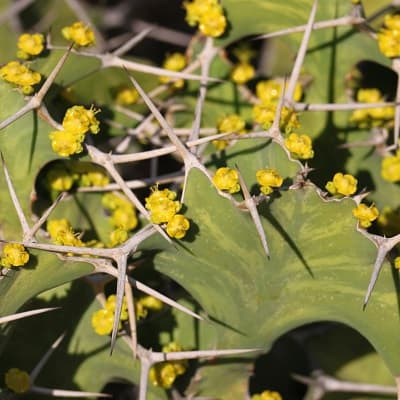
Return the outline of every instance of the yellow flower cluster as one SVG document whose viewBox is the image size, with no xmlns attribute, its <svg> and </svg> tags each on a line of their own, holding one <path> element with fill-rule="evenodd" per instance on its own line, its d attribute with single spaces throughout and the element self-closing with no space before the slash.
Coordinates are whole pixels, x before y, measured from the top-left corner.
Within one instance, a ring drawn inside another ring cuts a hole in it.
<svg viewBox="0 0 400 400">
<path fill-rule="evenodd" d="M 391 125 L 394 117 L 394 107 L 374 107 L 376 108 L 362 109 L 354 110 L 351 115 L 350 121 L 354 123 L 361 128 L 382 127 Z M 363 103 L 371 103 L 384 102 L 385 100 L 379 89 L 371 88 L 373 89 L 359 89 L 357 93 L 357 101 Z"/>
<path fill-rule="evenodd" d="M 54 242 L 58 245 L 71 246 L 80 247 L 84 247 L 85 243 L 79 238 L 79 234 L 74 232 L 70 223 L 67 219 L 63 218 L 58 220 L 48 220 L 47 225 L 47 231 Z"/>
<path fill-rule="evenodd" d="M 39 33 L 31 34 L 25 33 L 19 36 L 17 44 L 18 48 L 17 57 L 25 60 L 38 55 L 44 50 L 44 36 Z"/>
<path fill-rule="evenodd" d="M 260 190 L 263 194 L 268 195 L 272 193 L 274 188 L 279 188 L 283 183 L 283 178 L 279 174 L 277 170 L 272 168 L 268 168 L 264 169 L 256 171 L 256 180 L 260 186 Z"/>
<path fill-rule="evenodd" d="M 387 181 L 392 182 L 396 182 L 400 181 L 400 150 L 397 150 L 396 154 L 395 155 L 387 156 L 384 157 L 381 164 L 381 176 Z"/>
<path fill-rule="evenodd" d="M 162 67 L 167 70 L 178 72 L 183 70 L 187 65 L 187 59 L 185 55 L 176 51 L 175 53 L 169 54 L 164 61 Z M 181 89 L 184 85 L 184 80 L 180 79 L 176 80 L 167 76 L 160 76 L 159 79 L 161 83 L 166 84 L 174 80 L 174 82 L 172 87 L 176 89 Z"/>
<path fill-rule="evenodd" d="M 186 11 L 186 20 L 190 26 L 194 26 L 198 25 L 200 32 L 206 36 L 215 37 L 219 37 L 224 33 L 227 25 L 227 21 L 223 12 L 223 9 L 217 0 L 195 0 L 191 1 L 185 1 L 183 5 Z"/>
<path fill-rule="evenodd" d="M 29 374 L 25 371 L 21 370 L 17 368 L 11 368 L 6 372 L 5 377 L 5 383 L 7 387 L 14 392 L 20 394 L 24 393 L 28 391 L 30 387 L 30 378 Z"/>
<path fill-rule="evenodd" d="M 369 207 L 365 204 L 361 203 L 355 208 L 352 211 L 355 218 L 359 219 L 359 225 L 363 228 L 367 228 L 371 226 L 372 222 L 378 218 L 379 214 L 379 212 L 377 208 L 373 205 L 369 206 Z"/>
<path fill-rule="evenodd" d="M 290 152 L 293 157 L 301 159 L 308 159 L 313 158 L 314 154 L 311 138 L 308 135 L 302 134 L 291 133 L 284 141 L 286 147 Z"/>
<path fill-rule="evenodd" d="M 328 181 L 325 187 L 331 195 L 339 195 L 350 196 L 356 192 L 357 188 L 357 184 L 358 182 L 356 178 L 349 174 L 336 173 L 334 176 L 332 181 Z"/>
<path fill-rule="evenodd" d="M 237 192 L 240 190 L 239 177 L 238 172 L 234 169 L 227 167 L 218 168 L 212 179 L 213 183 L 219 190 L 226 191 L 232 194 Z"/>
<path fill-rule="evenodd" d="M 106 303 L 104 307 L 93 314 L 91 320 L 91 324 L 93 328 L 98 335 L 109 335 L 112 331 L 115 316 L 116 302 L 116 295 L 111 295 L 107 297 Z M 125 296 L 124 295 L 121 312 L 120 321 L 124 321 L 128 320 L 128 310 Z M 120 323 L 120 329 L 123 327 Z"/>
<path fill-rule="evenodd" d="M 265 129 L 269 129 L 272 125 L 275 117 L 276 109 L 277 105 L 273 103 L 261 102 L 261 103 L 254 105 L 252 111 L 252 115 L 255 122 L 259 124 Z M 300 126 L 297 113 L 290 109 L 284 106 L 282 109 L 280 119 L 280 128 L 284 133 L 289 133 L 296 129 Z"/>
<path fill-rule="evenodd" d="M 103 207 L 110 211 L 111 215 L 109 221 L 115 229 L 110 235 L 110 247 L 116 246 L 124 242 L 128 236 L 128 232 L 136 228 L 138 224 L 138 220 L 135 207 L 126 196 L 120 193 L 109 192 L 102 196 L 102 203 Z"/>
<path fill-rule="evenodd" d="M 251 400 L 282 400 L 282 398 L 280 394 L 278 392 L 274 391 L 267 390 L 265 391 L 264 391 L 260 394 L 256 394 L 251 397 Z"/>
<path fill-rule="evenodd" d="M 394 260 L 394 267 L 399 270 L 400 270 L 400 256 L 397 256 Z"/>
<path fill-rule="evenodd" d="M 149 311 L 159 311 L 163 308 L 163 303 L 159 300 L 152 296 L 145 296 L 138 298 L 135 302 L 135 309 L 136 319 L 138 319 L 145 318 L 148 314 Z"/>
<path fill-rule="evenodd" d="M 78 21 L 72 24 L 72 25 L 62 28 L 62 34 L 64 38 L 73 42 L 76 46 L 85 47 L 91 46 L 95 44 L 95 36 L 93 30 L 82 22 Z"/>
<path fill-rule="evenodd" d="M 175 380 L 177 376 L 184 374 L 188 366 L 187 360 L 180 360 L 178 361 L 167 361 L 155 364 L 149 371 L 149 378 L 151 382 L 154 386 L 158 386 L 167 389 L 171 387 Z M 174 342 L 172 342 L 162 348 L 162 352 L 175 352 L 183 350 L 181 346 Z"/>
<path fill-rule="evenodd" d="M 24 246 L 20 244 L 7 243 L 3 246 L 2 255 L 0 262 L 0 266 L 4 268 L 21 267 L 28 263 L 29 259 L 29 254 L 26 250 Z"/>
<path fill-rule="evenodd" d="M 138 101 L 140 96 L 139 95 L 138 91 L 134 88 L 129 88 L 123 87 L 118 90 L 115 98 L 116 102 L 116 103 L 121 105 L 126 106 L 134 104 Z"/>
<path fill-rule="evenodd" d="M 23 94 L 28 95 L 33 92 L 33 86 L 37 84 L 41 81 L 41 77 L 40 73 L 31 70 L 23 64 L 18 61 L 12 61 L 0 68 L 0 77 L 7 82 L 11 83 L 15 85 L 20 88 Z"/>
<path fill-rule="evenodd" d="M 387 14 L 384 19 L 384 27 L 380 29 L 377 35 L 378 45 L 381 52 L 387 57 L 391 58 L 395 58 L 400 56 L 400 14 Z"/>
<path fill-rule="evenodd" d="M 89 110 L 82 106 L 74 106 L 66 110 L 62 123 L 63 130 L 52 131 L 49 136 L 53 150 L 58 154 L 65 157 L 82 152 L 82 144 L 85 138 L 85 134 L 88 133 L 97 134 L 99 131 L 99 122 L 95 116 L 101 110 L 97 110 L 92 107 Z"/>
<path fill-rule="evenodd" d="M 176 193 L 168 189 L 159 190 L 157 187 L 153 187 L 150 196 L 145 199 L 146 202 L 145 207 L 149 210 L 151 222 L 155 224 L 166 224 L 165 227 L 168 235 L 173 238 L 182 239 L 190 227 L 189 220 L 181 214 L 178 214 L 182 206 L 180 202 L 176 200 Z"/>
<path fill-rule="evenodd" d="M 50 190 L 58 191 L 59 192 L 71 190 L 74 185 L 81 187 L 104 186 L 109 183 L 109 178 L 103 168 L 95 164 L 88 162 L 74 162 L 69 165 L 57 164 L 49 170 L 46 176 L 46 181 Z"/>
<path fill-rule="evenodd" d="M 269 80 L 264 80 L 257 83 L 256 88 L 256 94 L 257 98 L 261 100 L 261 102 L 268 103 L 277 103 L 280 97 L 282 92 L 283 82 L 279 81 L 275 79 Z M 298 101 L 302 98 L 303 94 L 302 88 L 300 84 L 296 82 L 293 98 L 294 101 Z M 287 89 L 287 84 L 286 82 L 285 89 Z"/>
<path fill-rule="evenodd" d="M 229 114 L 219 119 L 217 123 L 217 127 L 218 133 L 225 133 L 232 132 L 232 133 L 236 132 L 241 134 L 245 133 L 245 122 L 243 118 L 236 114 Z M 229 145 L 229 141 L 225 140 L 216 140 L 212 141 L 217 150 L 223 150 Z"/>
</svg>

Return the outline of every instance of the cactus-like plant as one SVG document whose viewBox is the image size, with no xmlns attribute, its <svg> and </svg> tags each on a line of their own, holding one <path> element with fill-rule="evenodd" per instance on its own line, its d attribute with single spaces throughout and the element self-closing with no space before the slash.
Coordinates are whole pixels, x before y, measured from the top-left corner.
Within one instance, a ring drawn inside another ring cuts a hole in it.
<svg viewBox="0 0 400 400">
<path fill-rule="evenodd" d="M 159 67 L 135 58 L 132 48 L 151 31 L 145 30 L 118 45 L 103 34 L 99 14 L 87 12 L 77 0 L 39 4 L 20 1 L 3 5 L 0 18 L 21 22 L 28 32 L 18 35 L 5 23 L 0 29 L 4 41 L 0 58 L 0 145 L 2 168 L 0 179 L 1 276 L 0 281 L 0 355 L 1 395 L 7 398 L 20 393 L 41 396 L 98 398 L 111 381 L 130 381 L 139 400 L 172 398 L 269 399 L 295 398 L 291 384 L 283 384 L 269 363 L 261 373 L 257 367 L 266 356 L 274 360 L 276 348 L 294 379 L 308 386 L 307 396 L 313 399 L 331 391 L 389 394 L 400 393 L 400 344 L 398 254 L 400 226 L 398 197 L 400 176 L 399 129 L 400 16 L 386 2 L 293 0 L 282 3 L 268 0 L 189 0 L 182 3 L 188 24 L 197 29 L 185 53 L 172 52 Z M 276 44 L 256 54 L 248 37 Z M 268 72 L 254 66 L 266 56 L 276 64 Z M 323 321 L 338 322 L 351 328 L 335 324 L 315 324 Z M 299 367 L 298 357 L 309 356 Z M 42 32 L 31 31 L 40 22 Z"/>
</svg>

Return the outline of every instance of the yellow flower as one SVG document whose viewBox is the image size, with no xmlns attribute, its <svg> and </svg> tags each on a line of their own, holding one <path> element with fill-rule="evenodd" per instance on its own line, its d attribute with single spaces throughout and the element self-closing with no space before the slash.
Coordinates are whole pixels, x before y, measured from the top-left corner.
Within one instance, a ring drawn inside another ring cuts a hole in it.
<svg viewBox="0 0 400 400">
<path fill-rule="evenodd" d="M 158 311 L 162 309 L 163 307 L 163 303 L 158 299 L 152 296 L 148 295 L 140 298 L 139 298 L 137 302 L 140 302 L 143 306 L 144 307 L 151 310 Z"/>
<path fill-rule="evenodd" d="M 381 165 L 381 174 L 383 178 L 387 181 L 392 182 L 396 182 L 400 181 L 400 152 L 397 152 L 396 155 L 392 156 L 387 156 L 383 158 Z"/>
<path fill-rule="evenodd" d="M 400 14 L 394 14 L 392 15 L 386 15 L 384 19 L 384 27 L 377 33 L 378 44 L 380 51 L 387 57 L 391 58 L 395 58 L 400 56 L 400 28 L 399 30 L 400 22 Z"/>
<path fill-rule="evenodd" d="M 312 142 L 310 137 L 306 135 L 302 134 L 291 133 L 288 138 L 284 140 L 285 145 L 290 152 L 291 152 L 294 157 L 302 159 L 308 159 L 313 158 L 314 154 L 312 147 Z"/>
<path fill-rule="evenodd" d="M 115 247 L 125 242 L 128 238 L 128 234 L 127 230 L 121 228 L 117 228 L 111 232 L 109 236 L 110 240 L 109 247 Z"/>
<path fill-rule="evenodd" d="M 187 218 L 180 214 L 175 214 L 168 222 L 166 228 L 167 233 L 170 237 L 178 239 L 181 239 L 186 235 L 186 231 L 190 228 L 190 224 Z"/>
<path fill-rule="evenodd" d="M 220 167 L 216 172 L 212 179 L 215 186 L 220 190 L 227 191 L 232 194 L 238 192 L 240 189 L 238 172 L 236 170 L 226 167 Z"/>
<path fill-rule="evenodd" d="M 251 400 L 282 400 L 282 399 L 281 395 L 277 392 L 275 391 L 271 391 L 268 390 L 264 391 L 260 394 L 256 394 L 251 397 Z"/>
<path fill-rule="evenodd" d="M 20 267 L 28 263 L 29 259 L 29 254 L 26 250 L 24 246 L 19 244 L 8 243 L 4 245 L 3 250 L 1 261 L 1 266 L 7 268 Z"/>
<path fill-rule="evenodd" d="M 362 203 L 355 208 L 354 208 L 352 212 L 355 218 L 357 218 L 361 227 L 366 228 L 370 227 L 372 222 L 377 219 L 379 215 L 379 211 L 376 207 L 372 205 L 368 207 L 368 206 Z"/>
<path fill-rule="evenodd" d="M 155 364 L 150 370 L 149 374 L 149 378 L 153 385 L 162 387 L 167 389 L 171 387 L 177 376 L 184 374 L 187 368 L 188 364 L 187 360 L 180 360 L 178 361 L 167 361 Z M 162 352 L 174 352 L 183 350 L 181 346 L 174 342 L 172 342 L 162 347 Z"/>
<path fill-rule="evenodd" d="M 98 165 L 87 162 L 75 162 L 72 168 L 75 173 L 77 181 L 78 186 L 82 187 L 101 186 L 106 186 L 109 182 L 109 178 L 104 169 Z"/>
<path fill-rule="evenodd" d="M 195 0 L 191 2 L 184 2 L 183 5 L 186 10 L 186 20 L 190 26 L 194 26 L 198 23 L 200 32 L 207 36 L 218 37 L 222 35 L 226 29 L 227 23 L 226 19 L 223 13 L 223 9 L 217 0 Z"/>
<path fill-rule="evenodd" d="M 83 134 L 79 134 L 66 130 L 60 131 L 52 131 L 49 135 L 51 142 L 52 149 L 61 156 L 66 157 L 75 154 L 81 153 L 83 150 L 82 143 L 85 137 Z"/>
<path fill-rule="evenodd" d="M 274 80 L 264 80 L 257 83 L 256 88 L 256 96 L 264 103 L 277 103 L 281 95 L 283 83 L 277 80 L 273 79 Z M 303 94 L 302 88 L 300 84 L 296 82 L 293 98 L 294 101 L 299 101 Z M 288 84 L 287 82 L 284 89 L 287 89 Z"/>
<path fill-rule="evenodd" d="M 276 105 L 272 103 L 261 103 L 253 106 L 252 113 L 254 121 L 260 124 L 264 129 L 268 129 L 272 126 L 275 116 L 276 109 Z M 280 129 L 288 133 L 300 126 L 297 114 L 292 110 L 283 106 L 280 118 Z"/>
<path fill-rule="evenodd" d="M 101 110 L 97 109 L 97 110 L 92 107 L 89 110 L 82 106 L 73 106 L 67 110 L 63 119 L 62 125 L 64 129 L 77 134 L 84 134 L 89 131 L 94 134 L 99 133 L 99 122 L 95 116 Z"/>
<path fill-rule="evenodd" d="M 355 123 L 358 127 L 362 128 L 366 128 L 386 126 L 391 124 L 394 117 L 394 107 L 377 107 L 373 108 L 353 110 L 350 121 Z M 357 93 L 357 101 L 367 103 L 382 102 L 386 101 L 379 90 L 374 88 L 370 89 L 364 89 L 360 88 Z"/>
<path fill-rule="evenodd" d="M 236 132 L 240 134 L 245 133 L 245 122 L 242 117 L 236 114 L 229 114 L 219 119 L 217 123 L 217 129 L 219 133 Z M 226 140 L 215 140 L 211 142 L 216 148 L 218 150 L 223 150 L 228 146 L 229 142 Z"/>
<path fill-rule="evenodd" d="M 399 256 L 395 258 L 394 261 L 394 267 L 399 270 L 400 270 L 400 258 Z"/>
<path fill-rule="evenodd" d="M 254 67 L 250 64 L 245 62 L 242 62 L 234 66 L 230 74 L 230 79 L 234 82 L 238 84 L 245 84 L 255 76 L 255 71 Z"/>
<path fill-rule="evenodd" d="M 120 228 L 127 231 L 135 229 L 138 225 L 138 221 L 134 207 L 133 206 L 129 208 L 125 208 L 119 207 L 113 211 L 110 219 L 110 223 L 115 227 Z"/>
<path fill-rule="evenodd" d="M 74 232 L 69 222 L 65 218 L 60 220 L 49 220 L 47 223 L 47 230 L 51 238 L 55 243 L 60 245 L 80 247 L 84 247 L 85 245 L 77 236 L 79 235 Z"/>
<path fill-rule="evenodd" d="M 93 328 L 98 335 L 109 335 L 112 331 L 114 320 L 114 312 L 110 310 L 106 309 L 101 309 L 96 312 L 92 315 L 91 322 Z"/>
<path fill-rule="evenodd" d="M 29 374 L 25 371 L 21 370 L 17 368 L 11 368 L 6 372 L 5 377 L 5 383 L 7 387 L 16 393 L 24 393 L 28 391 L 30 386 L 30 378 Z"/>
<path fill-rule="evenodd" d="M 124 208 L 129 209 L 134 207 L 133 205 L 126 196 L 120 193 L 114 193 L 110 192 L 102 196 L 102 205 L 106 208 L 112 211 L 117 209 L 118 208 Z"/>
<path fill-rule="evenodd" d="M 116 295 L 111 295 L 107 297 L 106 303 L 104 308 L 115 313 L 116 307 Z M 127 297 L 123 296 L 123 299 L 121 311 L 121 315 L 120 319 L 123 321 L 128 319 L 128 308 L 126 298 Z"/>
<path fill-rule="evenodd" d="M 261 169 L 256 172 L 256 179 L 259 185 L 260 185 L 260 189 L 262 193 L 267 195 L 273 192 L 273 188 L 279 188 L 283 183 L 283 178 L 279 174 L 276 169 L 270 168 Z"/>
<path fill-rule="evenodd" d="M 139 94 L 135 88 L 123 88 L 118 91 L 118 92 L 116 96 L 116 102 L 121 105 L 131 105 L 136 103 L 139 99 Z"/>
<path fill-rule="evenodd" d="M 349 196 L 355 193 L 357 189 L 357 179 L 352 176 L 353 175 L 348 174 L 336 173 L 333 178 L 333 180 L 328 182 L 325 187 L 331 194 L 335 195 L 339 194 L 340 195 Z"/>
<path fill-rule="evenodd" d="M 93 30 L 86 25 L 85 26 L 83 22 L 79 21 L 74 23 L 70 26 L 64 27 L 62 30 L 62 34 L 66 40 L 71 40 L 75 45 L 83 47 L 91 46 L 95 44 L 95 36 Z"/>
<path fill-rule="evenodd" d="M 48 187 L 52 190 L 61 192 L 70 190 L 74 184 L 76 180 L 76 176 L 64 167 L 59 165 L 51 168 L 47 174 L 46 179 Z"/>
<path fill-rule="evenodd" d="M 178 201 L 174 201 L 176 197 L 176 193 L 168 189 L 160 190 L 156 188 L 152 188 L 152 193 L 145 200 L 146 203 L 145 206 L 150 212 L 150 217 L 152 222 L 156 224 L 166 223 L 166 222 L 170 221 L 175 214 L 178 213 L 181 208 L 181 203 Z"/>
<path fill-rule="evenodd" d="M 225 31 L 227 24 L 226 19 L 219 7 L 217 8 L 212 8 L 207 14 L 200 18 L 199 23 L 199 29 L 202 34 L 206 36 L 214 37 L 218 37 L 222 35 Z"/>
<path fill-rule="evenodd" d="M 17 56 L 23 59 L 27 59 L 31 56 L 35 56 L 40 54 L 44 49 L 44 36 L 39 33 L 31 34 L 25 33 L 20 35 L 18 39 L 17 45 L 19 49 Z"/>
<path fill-rule="evenodd" d="M 17 61 L 12 61 L 0 68 L 0 77 L 4 80 L 19 86 L 24 94 L 30 94 L 33 90 L 32 86 L 40 82 L 41 78 L 40 73 L 32 71 L 29 68 Z"/>
<path fill-rule="evenodd" d="M 174 367 L 171 363 L 165 362 L 161 362 L 163 363 L 158 363 L 151 367 L 149 374 L 149 379 L 154 386 L 162 387 L 166 389 L 170 388 L 175 380 L 177 375 Z"/>
<path fill-rule="evenodd" d="M 162 67 L 165 69 L 178 72 L 183 70 L 187 65 L 187 60 L 185 55 L 176 51 L 175 53 L 169 54 L 164 61 Z M 178 89 L 182 88 L 184 84 L 184 80 L 182 79 L 175 80 L 167 76 L 160 76 L 159 79 L 161 83 L 168 83 L 174 80 L 174 88 Z"/>
</svg>

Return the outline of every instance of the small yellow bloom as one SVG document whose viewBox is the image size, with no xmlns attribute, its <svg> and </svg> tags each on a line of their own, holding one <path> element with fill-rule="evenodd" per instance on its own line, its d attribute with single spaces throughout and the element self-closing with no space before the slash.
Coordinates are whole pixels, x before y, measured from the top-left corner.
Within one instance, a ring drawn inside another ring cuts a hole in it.
<svg viewBox="0 0 400 400">
<path fill-rule="evenodd" d="M 25 33 L 20 35 L 18 39 L 17 45 L 19 49 L 18 57 L 23 59 L 27 59 L 31 56 L 35 56 L 40 54 L 44 49 L 44 36 L 39 33 L 31 34 Z"/>
<path fill-rule="evenodd" d="M 72 41 L 75 45 L 83 47 L 91 46 L 95 44 L 95 36 L 93 30 L 82 22 L 80 21 L 74 23 L 70 26 L 64 27 L 62 30 L 62 34 L 65 39 Z"/>
<path fill-rule="evenodd" d="M 333 178 L 333 180 L 328 182 L 325 187 L 331 194 L 335 195 L 339 194 L 340 195 L 349 196 L 355 193 L 357 189 L 357 179 L 352 176 L 353 175 L 348 174 L 336 173 Z"/>
<path fill-rule="evenodd" d="M 227 26 L 227 22 L 221 6 L 217 0 L 195 0 L 191 2 L 184 2 L 183 6 L 186 10 L 186 21 L 192 26 L 198 24 L 200 32 L 206 36 L 217 37 L 221 36 L 224 32 Z"/>
<path fill-rule="evenodd" d="M 391 58 L 395 58 L 400 56 L 400 14 L 395 14 L 391 15 L 386 15 L 384 19 L 384 27 L 377 33 L 378 44 L 380 51 L 387 57 Z"/>
<path fill-rule="evenodd" d="M 187 65 L 187 59 L 185 55 L 176 51 L 175 53 L 169 54 L 164 61 L 162 67 L 168 70 L 178 72 L 183 70 Z M 160 76 L 159 80 L 162 83 L 168 83 L 174 80 L 174 84 L 173 83 L 174 88 L 178 89 L 182 88 L 184 84 L 184 80 L 182 79 L 175 80 L 167 76 Z"/>
<path fill-rule="evenodd" d="M 227 133 L 229 132 L 242 134 L 245 133 L 245 122 L 243 118 L 236 114 L 228 114 L 218 120 L 217 125 L 217 129 L 219 133 Z M 223 150 L 228 146 L 229 142 L 226 140 L 215 140 L 211 142 L 217 150 Z"/>
<path fill-rule="evenodd" d="M 178 239 L 182 239 L 185 236 L 187 231 L 190 227 L 190 225 L 189 220 L 182 215 L 180 214 L 175 214 L 168 222 L 166 228 L 167 233 L 170 237 Z"/>
<path fill-rule="evenodd" d="M 68 220 L 64 219 L 58 220 L 49 220 L 47 223 L 47 230 L 51 238 L 55 243 L 60 245 L 80 247 L 84 247 L 85 245 L 77 236 L 79 235 L 74 232 Z"/>
<path fill-rule="evenodd" d="M 168 189 L 160 190 L 156 187 L 152 189 L 152 193 L 145 200 L 146 203 L 145 206 L 150 212 L 150 217 L 152 222 L 156 224 L 164 223 L 170 221 L 175 214 L 178 213 L 181 208 L 181 204 L 179 201 L 175 201 L 176 193 Z"/>
<path fill-rule="evenodd" d="M 60 192 L 65 191 L 69 191 L 73 186 L 76 180 L 76 176 L 68 170 L 62 166 L 53 166 L 49 171 L 46 176 L 47 186 L 52 190 Z"/>
<path fill-rule="evenodd" d="M 52 131 L 49 135 L 50 140 L 53 151 L 63 157 L 67 157 L 73 154 L 77 154 L 83 151 L 82 143 L 85 137 L 83 134 L 77 134 L 73 132 L 66 130 L 60 131 Z"/>
<path fill-rule="evenodd" d="M 379 211 L 376 207 L 372 205 L 368 207 L 366 204 L 361 203 L 357 207 L 352 210 L 354 217 L 358 219 L 361 227 L 366 228 L 370 227 L 373 221 L 377 219 L 379 215 Z"/>
<path fill-rule="evenodd" d="M 114 312 L 110 310 L 106 309 L 101 309 L 96 312 L 92 315 L 91 322 L 93 328 L 98 335 L 109 335 L 112 331 L 114 320 Z"/>
<path fill-rule="evenodd" d="M 89 131 L 94 134 L 97 134 L 99 131 L 99 122 L 95 116 L 101 110 L 91 107 L 89 110 L 82 106 L 74 106 L 66 110 L 62 123 L 63 128 L 67 130 L 76 134 L 84 134 Z"/>
<path fill-rule="evenodd" d="M 132 230 L 136 228 L 138 224 L 138 220 L 136 214 L 135 208 L 133 206 L 130 208 L 118 208 L 113 211 L 110 219 L 110 223 L 115 227 L 128 231 Z"/>
<path fill-rule="evenodd" d="M 280 187 L 283 183 L 283 178 L 279 174 L 276 169 L 268 168 L 264 169 L 256 171 L 256 179 L 260 186 L 261 192 L 266 195 L 272 193 L 273 189 Z"/>
<path fill-rule="evenodd" d="M 150 380 L 154 386 L 159 386 L 167 389 L 171 387 L 177 376 L 184 374 L 188 366 L 187 360 L 181 360 L 177 361 L 167 361 L 155 364 L 150 370 L 149 377 Z M 182 347 L 178 343 L 172 342 L 162 347 L 162 351 L 166 353 L 171 352 L 183 351 Z"/>
<path fill-rule="evenodd" d="M 393 156 L 387 156 L 383 158 L 381 165 L 381 174 L 383 178 L 387 181 L 392 182 L 396 182 L 400 181 L 400 152 L 397 152 L 397 154 Z"/>
<path fill-rule="evenodd" d="M 256 394 L 251 397 L 251 400 L 282 400 L 282 399 L 281 395 L 277 392 L 275 391 L 271 391 L 268 390 L 264 391 L 260 394 Z"/>
<path fill-rule="evenodd" d="M 400 258 L 399 256 L 395 258 L 394 261 L 394 267 L 399 270 L 400 270 Z"/>
<path fill-rule="evenodd" d="M 276 109 L 276 105 L 272 103 L 263 103 L 254 105 L 252 110 L 252 114 L 254 121 L 261 125 L 265 129 L 269 129 L 272 125 L 275 117 Z M 285 132 L 289 133 L 300 126 L 297 113 L 290 109 L 284 106 L 281 113 L 280 120 L 280 129 Z"/>
<path fill-rule="evenodd" d="M 238 84 L 245 84 L 255 76 L 255 71 L 254 67 L 250 64 L 248 63 L 242 62 L 234 66 L 230 74 L 230 79 L 234 82 Z"/>
<path fill-rule="evenodd" d="M 312 142 L 310 137 L 306 135 L 302 134 L 291 133 L 288 138 L 284 140 L 285 145 L 290 152 L 291 152 L 294 157 L 302 159 L 308 159 L 313 158 L 314 154 L 312 147 Z"/>
<path fill-rule="evenodd" d="M 110 240 L 109 247 L 114 247 L 118 246 L 123 243 L 128 239 L 128 234 L 127 230 L 121 228 L 117 228 L 111 232 L 109 236 Z"/>
<path fill-rule="evenodd" d="M 277 103 L 281 95 L 283 83 L 274 79 L 269 80 L 264 80 L 257 83 L 256 88 L 256 96 L 264 103 Z M 293 98 L 294 101 L 299 101 L 303 95 L 302 86 L 298 83 L 296 83 Z M 284 89 L 287 89 L 288 84 L 287 82 Z"/>
<path fill-rule="evenodd" d="M 4 245 L 3 250 L 1 261 L 1 266 L 7 268 L 20 267 L 28 263 L 29 259 L 29 254 L 26 250 L 24 246 L 19 244 L 8 243 Z"/>
<path fill-rule="evenodd" d="M 125 106 L 134 104 L 138 101 L 140 97 L 138 91 L 134 88 L 123 88 L 118 91 L 118 92 L 116 96 L 116 102 L 121 105 Z"/>
<path fill-rule="evenodd" d="M 111 295 L 107 297 L 106 303 L 104 308 L 115 313 L 116 307 L 116 302 L 117 298 L 116 295 Z M 123 296 L 123 299 L 121 311 L 121 315 L 120 319 L 123 321 L 128 319 L 128 308 L 126 298 L 127 297 Z"/>
<path fill-rule="evenodd" d="M 120 193 L 116 193 L 110 192 L 102 196 L 102 205 L 106 208 L 112 211 L 118 209 L 118 208 L 129 209 L 134 207 L 133 205 L 126 196 Z"/>
<path fill-rule="evenodd" d="M 227 191 L 232 194 L 238 192 L 240 189 L 238 172 L 236 170 L 226 167 L 220 167 L 216 172 L 212 179 L 215 186 L 220 190 Z"/>
<path fill-rule="evenodd" d="M 5 383 L 8 388 L 14 392 L 19 394 L 24 393 L 28 391 L 30 386 L 30 378 L 29 374 L 25 371 L 21 370 L 17 368 L 11 368 L 6 372 L 5 377 Z"/>
<path fill-rule="evenodd" d="M 137 302 L 139 302 L 146 308 L 154 311 L 158 311 L 162 309 L 163 307 L 163 303 L 158 299 L 152 296 L 148 295 L 140 298 L 139 298 Z"/>
<path fill-rule="evenodd" d="M 40 73 L 32 71 L 29 68 L 17 61 L 12 61 L 0 68 L 0 77 L 4 80 L 19 86 L 24 94 L 30 94 L 33 90 L 32 86 L 36 85 L 41 81 L 41 77 Z"/>
</svg>

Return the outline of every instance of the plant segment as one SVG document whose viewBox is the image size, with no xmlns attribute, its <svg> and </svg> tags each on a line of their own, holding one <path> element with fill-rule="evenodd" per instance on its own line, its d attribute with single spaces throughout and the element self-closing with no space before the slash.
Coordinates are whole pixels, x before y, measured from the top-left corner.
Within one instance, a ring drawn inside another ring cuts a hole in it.
<svg viewBox="0 0 400 400">
<path fill-rule="evenodd" d="M 76 21 L 63 28 L 57 40 L 36 32 L 15 40 L 21 61 L 5 60 L 0 73 L 0 92 L 11 106 L 1 112 L 0 146 L 4 156 L 1 201 L 5 205 L 1 214 L 3 241 L 0 311 L 10 315 L 43 291 L 85 276 L 51 299 L 44 294 L 35 301 L 62 305 L 60 312 L 71 316 L 71 335 L 59 356 L 67 365 L 69 355 L 85 354 L 76 375 L 54 380 L 62 386 L 73 381 L 84 391 L 97 391 L 116 374 L 139 385 L 139 399 L 207 395 L 223 398 L 280 398 L 270 387 L 257 392 L 248 390 L 249 369 L 245 358 L 212 367 L 210 357 L 245 353 L 249 348 L 267 351 L 280 335 L 300 325 L 325 319 L 347 323 L 371 341 L 394 376 L 400 375 L 398 327 L 397 289 L 389 261 L 396 258 L 399 229 L 384 206 L 395 210 L 399 171 L 397 145 L 399 112 L 381 88 L 363 88 L 362 77 L 351 81 L 352 91 L 339 87 L 359 59 L 356 51 L 350 55 L 345 46 L 375 48 L 376 61 L 391 57 L 395 70 L 397 57 L 391 44 L 396 30 L 396 15 L 386 18 L 375 41 L 366 35 L 372 29 L 360 15 L 361 3 L 340 2 L 341 20 L 333 17 L 333 4 L 306 1 L 291 22 L 302 35 L 287 40 L 297 51 L 287 78 L 256 75 L 254 54 L 241 44 L 233 52 L 234 64 L 226 56 L 226 46 L 242 36 L 280 29 L 278 16 L 291 14 L 283 7 L 300 9 L 295 1 L 285 5 L 253 1 L 249 7 L 254 24 L 236 1 L 196 0 L 183 3 L 187 22 L 199 30 L 185 55 L 171 51 L 161 67 L 148 66 L 123 55 L 143 36 L 139 36 L 109 52 L 85 48 L 105 41 L 95 37 L 89 23 Z M 40 368 L 23 374 L 24 365 L 10 364 L 4 372 L 9 390 L 49 394 L 50 390 L 35 385 Z M 328 79 L 329 65 L 314 61 L 318 58 L 333 60 L 342 50 L 349 56 Z M 17 341 L 10 332 L 3 352 L 8 360 L 24 362 L 10 356 Z M 180 165 L 171 173 L 164 172 L 162 156 L 169 156 Z M 176 296 L 170 278 L 191 294 Z M 369 156 L 370 163 L 365 167 L 375 186 L 369 184 L 361 170 Z M 335 36 L 340 23 L 349 34 L 341 40 Z M 236 378 L 218 383 L 218 370 Z M 46 335 L 38 348 L 46 349 L 54 339 Z M 332 114 L 309 117 L 315 111 L 336 111 Z M 105 372 L 99 380 L 96 371 L 101 367 Z M 30 364 L 42 358 L 34 354 Z M 366 29 L 353 33 L 352 26 Z M 110 340 L 113 356 L 108 357 Z M 391 227 L 390 238 L 383 235 Z M 43 361 L 51 363 L 55 354 Z M 71 63 L 81 65 L 78 72 Z"/>
</svg>

